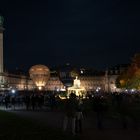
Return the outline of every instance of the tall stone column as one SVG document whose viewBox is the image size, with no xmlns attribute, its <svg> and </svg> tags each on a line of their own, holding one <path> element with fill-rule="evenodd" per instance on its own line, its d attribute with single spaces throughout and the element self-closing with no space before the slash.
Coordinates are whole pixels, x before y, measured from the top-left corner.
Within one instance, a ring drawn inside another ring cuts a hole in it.
<svg viewBox="0 0 140 140">
<path fill-rule="evenodd" d="M 1 15 L 0 17 L 0 73 L 3 73 L 3 30 L 4 32 L 3 23 L 4 19 Z"/>
<path fill-rule="evenodd" d="M 0 27 L 0 73 L 3 73 L 3 29 L 4 31 L 3 27 Z"/>
</svg>

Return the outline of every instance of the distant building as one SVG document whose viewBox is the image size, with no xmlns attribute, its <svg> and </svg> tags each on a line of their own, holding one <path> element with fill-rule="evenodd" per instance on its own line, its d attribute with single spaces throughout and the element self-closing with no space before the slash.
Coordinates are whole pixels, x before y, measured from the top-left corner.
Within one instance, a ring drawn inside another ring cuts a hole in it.
<svg viewBox="0 0 140 140">
<path fill-rule="evenodd" d="M 125 71 L 126 71 L 129 65 L 130 64 L 119 64 L 121 65 L 117 65 L 113 67 L 108 68 L 107 72 L 106 70 L 105 79 L 106 79 L 105 86 L 105 91 L 112 92 L 118 92 L 122 90 L 120 88 L 119 90 L 116 86 L 116 80 L 119 75 Z"/>
<path fill-rule="evenodd" d="M 115 85 L 115 81 L 117 77 L 121 73 L 126 69 L 127 69 L 128 65 L 119 65 L 112 68 L 109 68 L 106 72 L 102 72 L 96 71 L 92 69 L 82 68 L 78 69 L 79 73 L 79 78 L 81 82 L 81 86 L 82 86 L 85 88 L 87 92 L 94 91 L 96 91 L 95 92 L 99 90 L 107 92 L 113 92 L 118 91 L 121 89 L 117 89 Z M 0 91 L 3 92 L 3 91 L 13 89 L 13 88 L 19 90 L 34 90 L 36 87 L 32 80 L 30 78 L 28 74 L 18 73 L 13 73 L 15 72 L 9 73 L 10 72 L 5 72 L 3 66 L 4 66 L 3 61 L 3 30 L 4 32 L 3 23 L 3 18 L 4 17 L 0 16 Z M 64 90 L 65 88 L 64 84 L 61 82 L 58 71 L 54 69 L 54 70 L 51 71 L 51 75 L 49 80 L 45 88 L 45 90 L 56 91 Z"/>
</svg>

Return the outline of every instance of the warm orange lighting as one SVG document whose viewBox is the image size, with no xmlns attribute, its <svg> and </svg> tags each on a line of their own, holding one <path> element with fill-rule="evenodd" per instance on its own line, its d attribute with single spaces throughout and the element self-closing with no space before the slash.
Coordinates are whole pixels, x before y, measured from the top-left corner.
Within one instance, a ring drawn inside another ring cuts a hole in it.
<svg viewBox="0 0 140 140">
<path fill-rule="evenodd" d="M 125 84 L 125 80 L 120 80 L 120 84 L 123 85 Z"/>
<path fill-rule="evenodd" d="M 31 79 L 32 79 L 35 84 L 39 89 L 40 90 L 43 88 L 41 87 L 45 87 L 46 83 L 47 83 L 50 76 L 50 72 L 49 68 L 44 65 L 34 65 L 36 66 L 32 66 L 29 71 Z"/>
<path fill-rule="evenodd" d="M 76 79 L 74 81 L 74 85 L 73 86 L 68 88 L 68 95 L 69 97 L 70 93 L 75 93 L 76 96 L 85 96 L 86 91 L 84 87 L 81 86 L 81 83 L 77 76 L 76 75 Z"/>
<path fill-rule="evenodd" d="M 42 90 L 42 87 L 40 86 L 37 88 L 40 90 Z"/>
</svg>

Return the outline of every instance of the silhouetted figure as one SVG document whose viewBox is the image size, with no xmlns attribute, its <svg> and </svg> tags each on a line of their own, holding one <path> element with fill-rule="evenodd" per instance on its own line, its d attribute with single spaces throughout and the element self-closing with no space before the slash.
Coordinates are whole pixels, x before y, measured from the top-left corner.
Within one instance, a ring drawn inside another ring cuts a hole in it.
<svg viewBox="0 0 140 140">
<path fill-rule="evenodd" d="M 11 103 L 14 110 L 15 110 L 15 102 L 16 104 L 15 96 L 12 96 L 11 99 Z"/>
<path fill-rule="evenodd" d="M 73 93 L 71 93 L 70 98 L 66 100 L 65 107 L 65 116 L 63 124 L 63 129 L 65 132 L 68 127 L 68 124 L 70 124 L 72 134 L 75 135 L 75 128 L 76 114 L 78 104 L 78 100 L 76 99 L 76 95 Z M 70 122 L 72 123 L 69 123 Z"/>
<path fill-rule="evenodd" d="M 8 109 L 10 101 L 10 98 L 7 94 L 4 99 L 4 101 L 6 109 Z"/>
<path fill-rule="evenodd" d="M 128 104 L 127 99 L 127 95 L 126 95 L 122 93 L 118 94 L 116 96 L 116 101 L 117 105 L 116 103 L 117 112 L 120 114 L 121 123 L 123 128 L 126 129 L 127 127 L 127 120 L 128 110 L 129 106 L 127 106 Z"/>
<path fill-rule="evenodd" d="M 26 95 L 24 99 L 25 104 L 26 108 L 26 110 L 29 110 L 30 102 L 30 96 L 28 95 Z"/>
<path fill-rule="evenodd" d="M 103 121 L 102 123 L 103 119 L 102 116 L 103 118 L 103 111 L 106 111 L 107 110 L 107 106 L 105 100 L 102 96 L 95 96 L 93 99 L 93 109 L 96 113 L 97 121 L 97 125 L 98 129 L 103 129 Z"/>
<path fill-rule="evenodd" d="M 44 96 L 42 95 L 38 95 L 38 105 L 39 109 L 42 109 L 42 107 L 44 103 Z"/>
<path fill-rule="evenodd" d="M 139 115 L 140 109 L 140 95 L 136 94 L 133 99 L 132 103 L 131 107 L 132 105 L 132 113 L 131 117 L 133 122 L 133 127 L 135 130 L 139 129 L 139 127 L 140 119 L 139 121 L 140 113 Z"/>
<path fill-rule="evenodd" d="M 83 103 L 81 99 L 79 99 L 79 103 L 77 107 L 76 113 L 76 117 L 75 128 L 75 132 L 78 133 L 82 133 L 82 127 L 83 113 L 82 114 L 83 107 Z"/>
<path fill-rule="evenodd" d="M 32 110 L 34 111 L 36 106 L 36 95 L 34 94 L 32 94 L 30 99 L 31 99 Z"/>
<path fill-rule="evenodd" d="M 51 94 L 53 95 L 50 95 L 50 100 L 49 98 L 50 102 L 50 106 L 51 110 L 54 110 L 56 107 L 56 103 L 55 94 Z"/>
</svg>

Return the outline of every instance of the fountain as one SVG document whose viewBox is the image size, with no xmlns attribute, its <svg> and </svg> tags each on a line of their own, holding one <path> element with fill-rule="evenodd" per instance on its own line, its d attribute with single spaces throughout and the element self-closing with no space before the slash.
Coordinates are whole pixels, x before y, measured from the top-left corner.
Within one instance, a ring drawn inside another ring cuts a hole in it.
<svg viewBox="0 0 140 140">
<path fill-rule="evenodd" d="M 73 86 L 68 88 L 68 97 L 71 93 L 75 93 L 77 97 L 78 96 L 85 97 L 86 92 L 85 88 L 81 86 L 81 83 L 77 76 L 76 75 L 76 79 L 74 79 L 74 81 Z"/>
</svg>

